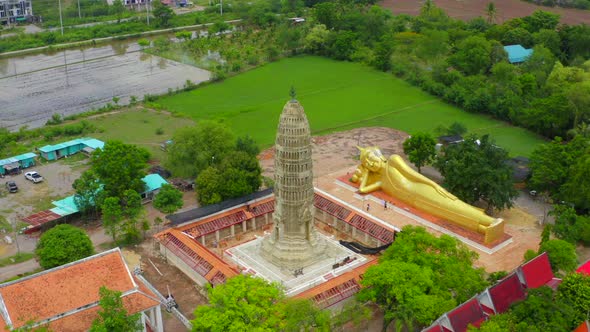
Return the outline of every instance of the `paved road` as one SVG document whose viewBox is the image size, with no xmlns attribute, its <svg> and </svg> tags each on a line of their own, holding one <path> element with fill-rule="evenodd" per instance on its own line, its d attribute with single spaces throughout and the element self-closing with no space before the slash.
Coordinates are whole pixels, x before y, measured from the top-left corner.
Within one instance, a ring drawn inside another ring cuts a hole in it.
<svg viewBox="0 0 590 332">
<path fill-rule="evenodd" d="M 33 271 L 41 267 L 35 259 L 32 259 L 18 264 L 11 265 L 4 267 L 0 268 L 0 281 L 1 281 L 17 276 L 17 275 Z"/>
</svg>

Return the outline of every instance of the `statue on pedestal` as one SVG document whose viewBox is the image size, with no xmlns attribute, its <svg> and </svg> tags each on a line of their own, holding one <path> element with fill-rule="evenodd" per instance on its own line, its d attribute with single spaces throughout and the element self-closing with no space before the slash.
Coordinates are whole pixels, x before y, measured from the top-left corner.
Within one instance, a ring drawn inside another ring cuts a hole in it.
<svg viewBox="0 0 590 332">
<path fill-rule="evenodd" d="M 496 218 L 486 215 L 483 210 L 472 206 L 462 201 L 431 180 L 410 168 L 399 155 L 392 155 L 388 160 L 384 157 L 378 147 L 359 148 L 361 164 L 356 169 L 351 181 L 359 184 L 359 193 L 368 193 L 379 190 L 419 210 L 484 235 L 484 243 L 490 243 L 502 237 L 504 233 L 504 221 L 500 218 Z"/>
</svg>

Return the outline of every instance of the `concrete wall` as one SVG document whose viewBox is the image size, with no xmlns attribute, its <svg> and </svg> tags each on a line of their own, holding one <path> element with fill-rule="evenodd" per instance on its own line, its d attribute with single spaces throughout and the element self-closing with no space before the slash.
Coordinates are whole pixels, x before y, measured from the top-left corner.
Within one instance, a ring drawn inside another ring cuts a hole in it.
<svg viewBox="0 0 590 332">
<path fill-rule="evenodd" d="M 166 257 L 168 261 L 172 263 L 184 273 L 192 280 L 202 287 L 209 283 L 204 277 L 199 274 L 186 264 L 183 260 L 178 257 L 171 251 L 167 249 L 164 245 L 160 244 L 160 253 Z"/>
</svg>

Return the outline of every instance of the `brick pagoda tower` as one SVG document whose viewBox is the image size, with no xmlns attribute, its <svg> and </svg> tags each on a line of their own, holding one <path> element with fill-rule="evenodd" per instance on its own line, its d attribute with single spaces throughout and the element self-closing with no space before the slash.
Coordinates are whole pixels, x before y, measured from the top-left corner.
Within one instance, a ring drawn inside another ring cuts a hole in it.
<svg viewBox="0 0 590 332">
<path fill-rule="evenodd" d="M 260 254 L 267 260 L 277 266 L 291 270 L 301 269 L 322 258 L 325 244 L 317 235 L 314 224 L 314 204 L 313 169 L 310 127 L 303 108 L 295 98 L 293 89 L 291 93 L 292 98 L 284 107 L 279 120 L 275 145 L 275 183 L 274 187 L 275 201 L 275 210 L 273 216 L 274 226 L 272 234 L 263 240 Z"/>
</svg>

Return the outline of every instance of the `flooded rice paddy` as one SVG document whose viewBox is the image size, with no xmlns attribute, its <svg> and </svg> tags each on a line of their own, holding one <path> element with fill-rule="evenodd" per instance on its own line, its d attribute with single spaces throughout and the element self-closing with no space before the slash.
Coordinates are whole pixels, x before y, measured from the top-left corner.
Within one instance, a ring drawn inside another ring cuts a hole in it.
<svg viewBox="0 0 590 332">
<path fill-rule="evenodd" d="M 51 54 L 43 54 L 0 59 L 0 126 L 13 131 L 25 125 L 31 127 L 41 127 L 55 113 L 65 116 L 83 112 L 112 103 L 113 97 L 120 98 L 119 104 L 127 104 L 131 95 L 142 101 L 144 94 L 161 94 L 181 86 L 188 80 L 197 83 L 211 79 L 211 75 L 209 71 L 141 52 L 137 43 L 129 41 L 118 41 L 106 46 L 62 51 Z"/>
</svg>

